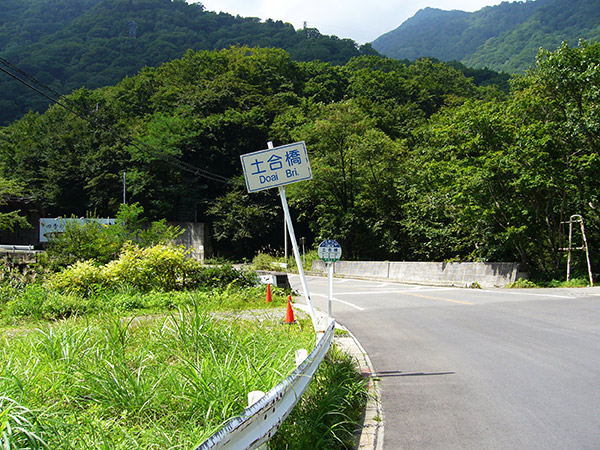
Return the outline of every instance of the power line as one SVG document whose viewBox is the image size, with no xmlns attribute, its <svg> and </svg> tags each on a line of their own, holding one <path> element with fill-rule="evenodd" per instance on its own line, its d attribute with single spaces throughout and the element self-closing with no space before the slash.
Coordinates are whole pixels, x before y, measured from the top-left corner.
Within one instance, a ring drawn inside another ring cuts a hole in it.
<svg viewBox="0 0 600 450">
<path fill-rule="evenodd" d="M 65 97 L 63 101 L 59 99 L 61 95 L 50 87 L 40 82 L 34 77 L 5 59 L 0 57 L 0 71 L 6 74 L 39 94 L 85 121 L 112 134 L 116 137 L 122 138 L 126 143 L 143 152 L 149 153 L 182 170 L 213 181 L 225 184 L 231 184 L 233 181 L 228 178 L 193 165 L 171 155 L 167 155 L 137 138 L 129 136 L 124 136 L 118 131 L 111 126 L 101 122 L 97 117 L 92 119 L 76 105 Z M 3 65 L 9 69 L 1 67 Z M 24 77 L 22 79 L 18 74 Z"/>
</svg>

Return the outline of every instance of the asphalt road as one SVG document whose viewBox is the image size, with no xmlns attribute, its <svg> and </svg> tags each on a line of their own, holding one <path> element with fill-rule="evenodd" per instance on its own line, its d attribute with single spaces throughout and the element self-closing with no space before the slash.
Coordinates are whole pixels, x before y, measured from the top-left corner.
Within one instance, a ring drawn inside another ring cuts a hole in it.
<svg viewBox="0 0 600 450">
<path fill-rule="evenodd" d="M 348 328 L 359 340 L 371 359 L 381 388 L 385 430 L 384 449 L 600 449 L 600 288 L 540 290 L 485 290 L 430 287 L 341 279 L 334 279 L 333 317 Z M 316 308 L 327 312 L 327 278 L 307 277 L 312 300 Z M 299 276 L 290 276 L 293 287 L 302 293 Z"/>
</svg>

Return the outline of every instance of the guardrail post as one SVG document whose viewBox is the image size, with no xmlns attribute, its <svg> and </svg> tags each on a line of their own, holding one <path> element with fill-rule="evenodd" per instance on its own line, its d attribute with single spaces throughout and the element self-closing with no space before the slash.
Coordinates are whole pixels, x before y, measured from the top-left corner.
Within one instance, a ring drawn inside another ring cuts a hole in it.
<svg viewBox="0 0 600 450">
<path fill-rule="evenodd" d="M 295 352 L 295 362 L 296 366 L 300 366 L 308 356 L 308 353 L 306 349 L 300 349 Z"/>
<path fill-rule="evenodd" d="M 255 403 L 265 396 L 265 392 L 261 391 L 252 391 L 248 393 L 248 407 L 252 406 Z M 266 443 L 260 446 L 259 446 L 257 450 L 268 450 L 268 443 Z"/>
</svg>

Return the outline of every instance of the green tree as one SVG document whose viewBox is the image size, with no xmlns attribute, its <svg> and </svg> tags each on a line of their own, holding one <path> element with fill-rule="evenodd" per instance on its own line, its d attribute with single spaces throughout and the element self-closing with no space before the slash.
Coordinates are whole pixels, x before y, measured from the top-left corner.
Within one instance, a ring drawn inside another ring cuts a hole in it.
<svg viewBox="0 0 600 450">
<path fill-rule="evenodd" d="M 541 51 L 535 68 L 515 80 L 514 115 L 522 126 L 522 146 L 538 153 L 538 159 L 532 162 L 543 172 L 540 176 L 555 189 L 552 208 L 545 220 L 550 244 L 553 269 L 557 268 L 560 258 L 555 255 L 564 243 L 560 231 L 560 223 L 573 214 L 581 214 L 587 222 L 591 249 L 599 249 L 600 243 L 600 212 L 598 208 L 600 195 L 596 174 L 600 173 L 600 74 L 600 43 L 589 43 L 581 40 L 578 47 L 571 47 L 565 43 L 554 52 Z M 600 263 L 597 250 L 593 252 L 595 265 Z"/>
<path fill-rule="evenodd" d="M 0 212 L 0 230 L 8 230 L 12 231 L 15 227 L 28 228 L 32 226 L 27 222 L 26 218 L 22 216 L 20 210 L 13 210 L 15 211 Z M 24 194 L 23 188 L 17 182 L 0 177 L 0 206 L 7 205 L 9 199 L 15 199 Z"/>
<path fill-rule="evenodd" d="M 277 220 L 277 216 L 281 217 L 281 207 L 276 205 L 276 197 L 273 192 L 264 192 L 249 194 L 243 186 L 238 186 L 217 199 L 208 211 L 212 219 L 212 235 L 216 240 L 221 242 L 221 246 L 236 257 L 241 258 L 254 253 L 267 246 L 272 246 L 275 241 L 274 235 L 281 230 L 281 220 Z"/>
<path fill-rule="evenodd" d="M 564 45 L 554 53 L 541 52 L 536 68 L 516 80 L 512 97 L 506 101 L 470 101 L 457 108 L 448 108 L 434 116 L 420 134 L 420 147 L 415 152 L 407 205 L 407 227 L 418 246 L 413 251 L 424 258 L 493 260 L 515 258 L 525 263 L 536 277 L 555 277 L 564 259 L 560 248 L 565 246 L 564 223 L 572 214 L 582 214 L 588 223 L 589 242 L 593 249 L 598 245 L 598 213 L 596 209 L 599 192 L 596 179 L 600 169 L 598 138 L 600 117 L 597 106 L 599 81 L 600 46 L 584 44 L 577 49 Z"/>
<path fill-rule="evenodd" d="M 320 238 L 336 238 L 343 245 L 349 258 L 371 258 L 398 252 L 399 232 L 396 226 L 398 218 L 395 212 L 393 181 L 401 161 L 401 146 L 375 127 L 368 117 L 351 100 L 315 108 L 315 116 L 297 127 L 293 134 L 297 140 L 305 140 L 309 150 L 313 177 L 311 182 L 293 184 L 289 189 L 291 201 L 303 213 L 301 217 L 309 222 L 312 230 Z"/>
</svg>

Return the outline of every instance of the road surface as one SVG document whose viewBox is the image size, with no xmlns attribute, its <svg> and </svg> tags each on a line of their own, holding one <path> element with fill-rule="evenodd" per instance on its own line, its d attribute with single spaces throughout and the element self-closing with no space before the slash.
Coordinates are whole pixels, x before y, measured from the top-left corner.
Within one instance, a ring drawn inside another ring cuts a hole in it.
<svg viewBox="0 0 600 450">
<path fill-rule="evenodd" d="M 492 290 L 428 287 L 334 278 L 333 316 L 357 337 L 371 358 L 381 388 L 385 430 L 384 449 L 600 449 L 600 289 Z M 315 308 L 327 312 L 327 278 L 308 277 L 308 285 Z M 290 281 L 297 292 L 302 292 L 299 276 L 291 276 Z"/>
</svg>

